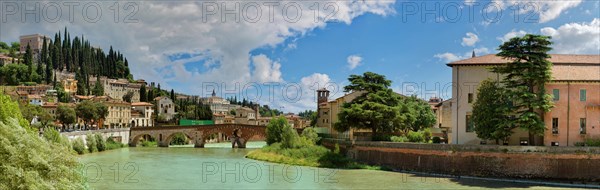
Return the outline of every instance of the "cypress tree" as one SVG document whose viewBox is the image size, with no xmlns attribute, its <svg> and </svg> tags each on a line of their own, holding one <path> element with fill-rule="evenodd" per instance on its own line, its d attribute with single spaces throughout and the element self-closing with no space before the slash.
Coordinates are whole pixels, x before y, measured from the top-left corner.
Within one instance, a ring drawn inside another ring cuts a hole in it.
<svg viewBox="0 0 600 190">
<path fill-rule="evenodd" d="M 29 44 L 29 42 L 26 47 L 26 52 L 24 57 L 24 61 L 28 68 L 28 74 L 29 75 L 25 76 L 25 81 L 30 81 L 32 80 L 31 76 L 33 73 L 33 56 L 31 48 Z"/>
<path fill-rule="evenodd" d="M 45 80 L 46 84 L 50 84 L 52 81 L 52 71 L 54 67 L 54 46 L 53 44 L 49 44 L 48 52 L 47 53 L 51 56 L 47 56 L 46 59 L 45 78 Z"/>
<path fill-rule="evenodd" d="M 144 84 L 142 84 L 140 90 L 140 101 L 143 102 L 147 102 L 148 100 L 147 94 L 146 91 L 146 85 Z"/>
<path fill-rule="evenodd" d="M 177 101 L 176 100 L 175 94 L 173 88 L 170 93 L 170 96 L 173 102 Z"/>
</svg>

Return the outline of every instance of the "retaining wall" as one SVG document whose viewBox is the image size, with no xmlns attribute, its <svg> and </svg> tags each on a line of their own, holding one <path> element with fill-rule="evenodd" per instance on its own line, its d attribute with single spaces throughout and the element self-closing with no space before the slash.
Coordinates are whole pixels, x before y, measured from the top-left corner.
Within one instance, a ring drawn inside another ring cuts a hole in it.
<svg viewBox="0 0 600 190">
<path fill-rule="evenodd" d="M 545 179 L 565 181 L 600 182 L 600 148 L 594 147 L 551 147 L 517 146 L 475 145 L 423 144 L 383 142 L 354 142 L 331 139 L 323 139 L 322 144 L 331 149 L 338 143 L 341 152 L 360 162 L 376 165 L 380 165 L 402 170 L 457 175 L 508 178 Z"/>
</svg>

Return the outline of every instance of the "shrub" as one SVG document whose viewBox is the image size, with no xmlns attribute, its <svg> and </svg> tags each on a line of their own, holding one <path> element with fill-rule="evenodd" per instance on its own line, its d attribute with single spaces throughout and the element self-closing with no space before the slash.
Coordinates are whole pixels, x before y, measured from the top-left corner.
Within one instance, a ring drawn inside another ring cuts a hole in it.
<svg viewBox="0 0 600 190">
<path fill-rule="evenodd" d="M 424 142 L 425 139 L 422 131 L 417 132 L 413 131 L 409 131 L 408 135 L 407 136 L 408 140 L 411 142 Z"/>
<path fill-rule="evenodd" d="M 0 122 L 0 160 L 2 160 L 0 164 L 0 189 L 86 189 L 85 180 L 82 172 L 77 170 L 82 166 L 72 152 L 70 147 L 64 146 L 59 143 L 52 143 L 44 139 L 39 137 L 38 133 L 27 131 L 24 127 L 19 124 L 20 120 L 13 118 L 9 118 Z M 0 111 L 4 105 L 0 104 Z"/>
<path fill-rule="evenodd" d="M 441 143 L 441 138 L 439 137 L 433 137 L 432 139 L 432 143 L 438 144 Z"/>
<path fill-rule="evenodd" d="M 404 136 L 393 136 L 389 139 L 393 142 L 409 142 L 408 138 Z"/>
<path fill-rule="evenodd" d="M 600 138 L 596 138 L 598 139 L 586 139 L 586 143 L 585 141 L 586 146 L 600 147 Z"/>
<path fill-rule="evenodd" d="M 106 148 L 107 150 L 111 150 L 121 148 L 125 146 L 125 145 L 119 142 L 114 141 L 114 139 L 110 137 L 108 139 L 107 137 L 106 144 Z"/>
<path fill-rule="evenodd" d="M 432 134 L 431 129 L 429 128 L 427 128 L 422 131 L 425 142 L 429 142 L 431 140 Z"/>
<path fill-rule="evenodd" d="M 86 137 L 86 144 L 88 149 L 90 153 L 96 152 L 98 151 L 97 148 L 97 143 L 95 139 L 95 136 L 91 134 L 87 134 Z"/>
<path fill-rule="evenodd" d="M 306 127 L 302 132 L 302 137 L 305 137 L 311 141 L 315 144 L 321 139 L 316 131 L 313 127 Z"/>
<path fill-rule="evenodd" d="M 157 146 L 157 142 L 155 141 L 149 141 L 143 140 L 141 144 L 143 147 L 155 147 Z"/>
<path fill-rule="evenodd" d="M 298 135 L 295 129 L 294 129 L 289 125 L 284 125 L 284 127 L 281 136 L 281 140 L 282 148 L 296 148 L 298 145 L 297 140 L 298 142 Z"/>
<path fill-rule="evenodd" d="M 85 153 L 86 151 L 86 150 L 83 139 L 82 140 L 79 136 L 78 138 L 74 139 L 72 143 L 72 149 L 80 155 Z"/>
<path fill-rule="evenodd" d="M 97 150 L 100 152 L 101 151 L 107 150 L 106 147 L 107 146 L 105 141 L 101 135 L 97 133 L 94 136 L 94 137 L 96 141 Z"/>
<path fill-rule="evenodd" d="M 47 141 L 60 144 L 64 146 L 69 147 L 70 145 L 69 140 L 64 136 L 59 133 L 56 129 L 52 128 L 45 128 L 43 134 L 43 136 Z"/>
<path fill-rule="evenodd" d="M 182 133 L 178 133 L 174 135 L 169 143 L 171 145 L 184 145 L 188 144 L 188 140 L 186 136 Z M 211 134 L 211 138 L 213 138 L 212 136 Z M 214 135 L 216 135 L 215 133 Z"/>
<path fill-rule="evenodd" d="M 583 147 L 587 144 L 584 142 L 575 142 L 575 144 L 573 144 L 577 147 Z"/>
<path fill-rule="evenodd" d="M 392 136 L 388 134 L 378 134 L 372 137 L 372 141 L 390 141 Z"/>
</svg>

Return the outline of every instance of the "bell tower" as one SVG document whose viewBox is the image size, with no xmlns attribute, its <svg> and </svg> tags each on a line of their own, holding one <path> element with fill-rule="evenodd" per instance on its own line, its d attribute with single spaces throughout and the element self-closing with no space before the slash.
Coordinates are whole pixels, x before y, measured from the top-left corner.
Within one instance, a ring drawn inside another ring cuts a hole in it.
<svg viewBox="0 0 600 190">
<path fill-rule="evenodd" d="M 318 104 L 325 103 L 329 100 L 328 99 L 330 91 L 326 90 L 328 89 L 322 88 L 318 90 L 317 89 Z"/>
</svg>

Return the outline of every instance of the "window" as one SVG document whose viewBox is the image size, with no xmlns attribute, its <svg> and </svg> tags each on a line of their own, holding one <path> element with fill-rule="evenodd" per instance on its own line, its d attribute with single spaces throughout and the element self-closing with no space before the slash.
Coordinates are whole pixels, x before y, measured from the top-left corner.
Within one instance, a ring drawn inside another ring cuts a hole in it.
<svg viewBox="0 0 600 190">
<path fill-rule="evenodd" d="M 469 93 L 468 96 L 468 103 L 472 103 L 473 99 L 473 93 Z"/>
<path fill-rule="evenodd" d="M 580 118 L 580 134 L 586 134 L 586 118 Z"/>
<path fill-rule="evenodd" d="M 580 92 L 580 101 L 586 101 L 586 96 L 587 92 L 586 94 L 586 89 L 581 89 Z"/>
<path fill-rule="evenodd" d="M 559 130 L 558 132 L 558 118 L 552 118 L 552 134 L 558 134 Z"/>
<path fill-rule="evenodd" d="M 551 146 L 559 146 L 559 142 L 551 142 Z"/>
<path fill-rule="evenodd" d="M 553 99 L 554 101 L 558 101 L 560 98 L 560 90 L 558 89 L 553 89 Z"/>
<path fill-rule="evenodd" d="M 473 132 L 474 130 L 474 125 L 471 118 L 471 115 L 466 115 L 466 123 L 467 127 L 466 128 L 466 132 Z"/>
</svg>

